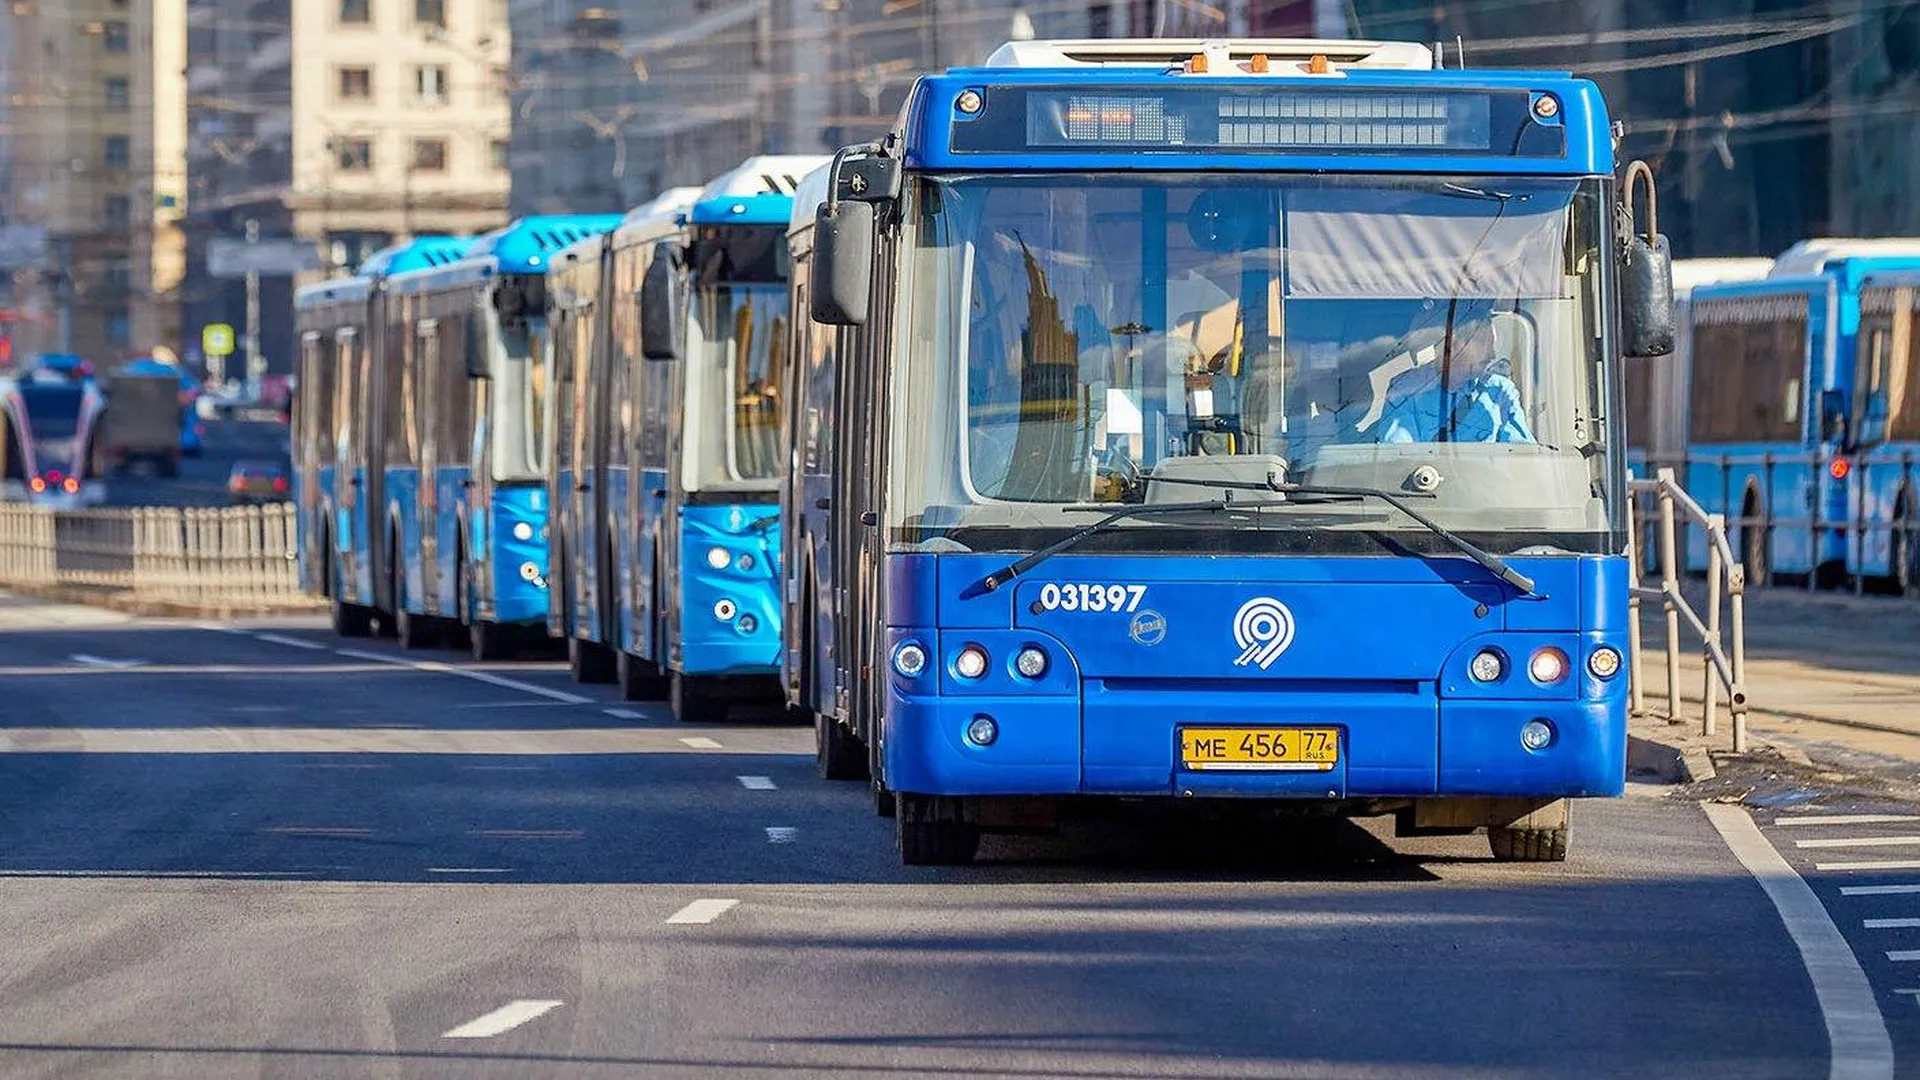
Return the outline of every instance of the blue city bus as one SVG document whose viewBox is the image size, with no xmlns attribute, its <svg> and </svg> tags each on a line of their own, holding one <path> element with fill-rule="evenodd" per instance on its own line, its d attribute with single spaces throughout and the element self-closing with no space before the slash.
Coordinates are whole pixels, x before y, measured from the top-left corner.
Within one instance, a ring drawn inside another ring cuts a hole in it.
<svg viewBox="0 0 1920 1080">
<path fill-rule="evenodd" d="M 1920 362 L 1920 349 L 1915 348 L 1916 312 L 1920 312 L 1920 269 L 1866 272 L 1860 283 L 1858 324 L 1853 341 L 1853 365 L 1847 369 L 1837 410 L 1845 410 L 1839 431 L 1848 476 L 1848 518 L 1853 544 L 1847 554 L 1856 582 L 1909 596 L 1920 594 Z"/>
<path fill-rule="evenodd" d="M 780 604 L 769 545 L 777 543 L 777 490 L 783 467 L 779 429 L 781 354 L 788 327 L 785 238 L 799 177 L 827 161 L 818 156 L 763 156 L 750 159 L 685 200 L 682 194 L 637 211 L 597 253 L 600 271 L 556 269 L 556 297 L 592 315 L 592 326 L 576 327 L 571 361 L 563 344 L 556 351 L 563 396 L 574 394 L 573 418 L 556 420 L 557 448 L 552 480 L 567 554 L 555 571 L 565 577 L 553 621 L 567 630 L 575 675 L 585 681 L 617 680 L 629 701 L 665 697 L 680 720 L 719 718 L 733 702 L 774 697 L 780 650 Z M 585 296 L 591 282 L 596 296 L 633 298 L 606 304 Z"/>
<path fill-rule="evenodd" d="M 791 461 L 781 565 L 788 595 L 814 607 L 791 632 L 785 682 L 796 707 L 813 711 L 821 774 L 871 780 L 907 864 L 970 862 L 984 832 L 1040 826 L 1088 797 L 1289 802 L 1350 815 L 1394 813 L 1403 835 L 1487 831 L 1496 859 L 1561 860 L 1567 851 L 1569 798 L 1620 795 L 1626 746 L 1627 501 L 1620 415 L 1623 358 L 1666 353 L 1673 328 L 1664 241 L 1624 230 L 1606 112 L 1594 85 L 1561 73 L 1435 70 L 1425 46 L 1366 42 L 1083 41 L 1010 43 L 981 66 L 919 79 L 891 135 L 837 154 L 818 211 L 795 213 L 791 303 L 813 319 L 789 339 Z"/>
<path fill-rule="evenodd" d="M 330 599 L 333 629 L 342 636 L 366 637 L 378 630 L 389 635 L 397 632 L 391 599 L 392 576 L 385 535 L 372 528 L 383 523 L 387 409 L 399 396 L 399 369 L 386 350 L 385 280 L 394 275 L 458 260 L 472 243 L 472 238 L 435 235 L 394 245 L 368 256 L 354 276 L 304 287 L 295 296 L 296 326 L 301 336 L 298 384 L 302 389 L 293 445 L 301 576 L 307 590 Z"/>
<path fill-rule="evenodd" d="M 404 649 L 446 643 L 471 649 L 477 659 L 504 658 L 533 630 L 545 641 L 547 497 L 544 466 L 547 372 L 546 274 L 555 253 L 618 224 L 618 215 L 530 216 L 481 237 L 455 262 L 393 275 L 386 284 L 384 344 L 398 377 L 386 411 L 385 529 L 397 638 Z"/>
<path fill-rule="evenodd" d="M 1781 254 L 1765 277 L 1707 283 L 1691 290 L 1683 327 L 1686 392 L 1656 402 L 1664 416 L 1652 426 L 1684 431 L 1684 456 L 1677 469 L 1690 495 L 1708 512 L 1723 514 L 1750 586 L 1764 586 L 1782 576 L 1820 585 L 1889 580 L 1896 485 L 1885 492 L 1886 502 L 1861 501 L 1861 485 L 1850 477 L 1862 427 L 1852 422 L 1856 380 L 1863 286 L 1871 274 L 1920 268 L 1920 241 L 1821 241 L 1804 242 Z M 1688 532 L 1684 567 L 1697 572 L 1708 565 L 1705 537 Z M 1889 476 L 1884 460 L 1875 457 L 1875 479 Z M 1649 468 L 1670 463 L 1650 458 Z"/>
</svg>

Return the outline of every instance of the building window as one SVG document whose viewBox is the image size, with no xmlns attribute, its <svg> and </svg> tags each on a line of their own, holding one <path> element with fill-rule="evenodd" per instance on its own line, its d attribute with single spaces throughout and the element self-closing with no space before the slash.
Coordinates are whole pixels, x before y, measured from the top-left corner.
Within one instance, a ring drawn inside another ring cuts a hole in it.
<svg viewBox="0 0 1920 1080">
<path fill-rule="evenodd" d="M 121 54 L 128 53 L 130 45 L 129 26 L 125 21 L 106 21 L 101 24 L 101 35 L 104 48 L 107 52 Z"/>
<path fill-rule="evenodd" d="M 103 280 L 108 293 L 116 295 L 124 295 L 132 290 L 132 272 L 130 263 L 123 260 L 117 260 L 105 268 Z"/>
<path fill-rule="evenodd" d="M 448 99 L 448 72 L 446 67 L 438 65 L 421 65 L 415 67 L 416 81 L 416 97 L 422 103 L 439 105 L 446 104 Z"/>
<path fill-rule="evenodd" d="M 129 195 L 108 195 L 104 201 L 103 215 L 108 226 L 125 227 L 131 223 L 131 199 Z"/>
<path fill-rule="evenodd" d="M 128 168 L 131 157 L 129 136 L 113 135 L 105 138 L 103 146 L 103 161 L 108 168 Z"/>
<path fill-rule="evenodd" d="M 447 144 L 444 139 L 434 138 L 416 138 L 412 145 L 412 170 L 418 172 L 441 172 L 447 168 Z"/>
<path fill-rule="evenodd" d="M 371 22 L 370 0 L 340 0 L 338 21 L 343 24 L 367 24 Z"/>
<path fill-rule="evenodd" d="M 495 139 L 490 142 L 490 158 L 493 169 L 504 170 L 509 167 L 509 144 L 507 140 L 501 139 Z"/>
<path fill-rule="evenodd" d="M 343 171 L 366 171 L 372 168 L 372 144 L 369 138 L 343 138 L 336 141 L 335 146 L 337 167 Z"/>
<path fill-rule="evenodd" d="M 342 67 L 338 74 L 338 97 L 344 101 L 364 101 L 371 98 L 371 69 L 364 67 Z"/>
<path fill-rule="evenodd" d="M 445 0 L 415 0 L 415 22 L 424 25 L 443 28 L 447 26 Z"/>
<path fill-rule="evenodd" d="M 130 81 L 123 77 L 110 77 L 104 80 L 106 107 L 113 111 L 126 111 L 130 109 Z"/>
<path fill-rule="evenodd" d="M 110 310 L 107 317 L 107 331 L 109 343 L 116 348 L 127 348 L 131 340 L 131 321 L 129 312 L 123 307 Z"/>
</svg>

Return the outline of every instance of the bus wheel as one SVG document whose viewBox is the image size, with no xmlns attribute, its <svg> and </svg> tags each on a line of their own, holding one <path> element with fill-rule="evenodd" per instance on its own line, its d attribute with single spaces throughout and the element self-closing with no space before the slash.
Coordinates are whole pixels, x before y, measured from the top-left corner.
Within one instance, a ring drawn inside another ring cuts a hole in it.
<svg viewBox="0 0 1920 1080">
<path fill-rule="evenodd" d="M 405 608 L 403 588 L 403 570 L 395 560 L 393 588 L 391 594 L 394 607 L 393 626 L 398 645 L 403 650 L 412 650 L 430 647 L 435 644 L 437 636 L 431 629 L 431 620 L 409 614 Z"/>
<path fill-rule="evenodd" d="M 617 675 L 612 650 L 598 643 L 585 641 L 571 636 L 568 640 L 568 655 L 570 671 L 578 683 L 613 683 Z"/>
<path fill-rule="evenodd" d="M 1920 525 L 1903 510 L 1896 520 L 1893 529 L 1890 567 L 1897 593 L 1910 597 L 1920 594 L 1920 543 L 1916 543 L 1916 530 L 1920 530 Z"/>
<path fill-rule="evenodd" d="M 1761 513 L 1757 502 L 1750 497 L 1742 516 L 1748 522 L 1742 525 L 1740 532 L 1740 555 L 1745 575 L 1745 583 L 1748 588 L 1763 588 L 1770 584 L 1771 570 L 1769 558 L 1770 532 L 1762 525 L 1754 523 Z"/>
<path fill-rule="evenodd" d="M 1489 843 L 1494 860 L 1502 862 L 1560 862 L 1566 860 L 1570 826 L 1562 825 L 1554 828 L 1517 828 L 1494 826 L 1488 828 Z"/>
<path fill-rule="evenodd" d="M 510 659 L 515 649 L 515 636 L 512 629 L 487 620 L 476 620 L 467 627 L 469 652 L 474 660 L 484 662 Z"/>
<path fill-rule="evenodd" d="M 813 720 L 816 737 L 816 763 L 818 775 L 825 780 L 859 780 L 867 778 L 867 749 L 845 726 L 832 716 L 815 712 Z"/>
<path fill-rule="evenodd" d="M 878 817 L 889 819 L 896 818 L 898 811 L 897 796 L 876 779 L 872 784 L 872 793 L 875 812 Z"/>
<path fill-rule="evenodd" d="M 373 612 L 364 606 L 346 603 L 336 598 L 331 601 L 330 617 L 332 630 L 338 636 L 348 638 L 365 638 L 373 635 Z"/>
<path fill-rule="evenodd" d="M 964 821 L 961 801 L 957 798 L 896 792 L 897 812 L 895 818 L 899 854 L 904 865 L 967 865 L 975 859 L 980 839 L 979 827 Z"/>
<path fill-rule="evenodd" d="M 616 680 L 621 690 L 622 699 L 626 701 L 658 701 L 667 697 L 669 692 L 668 681 L 657 665 L 622 649 L 616 659 Z"/>
<path fill-rule="evenodd" d="M 670 678 L 668 697 L 670 708 L 676 719 L 683 722 L 724 721 L 728 711 L 726 701 L 714 694 L 704 679 L 674 672 Z"/>
</svg>

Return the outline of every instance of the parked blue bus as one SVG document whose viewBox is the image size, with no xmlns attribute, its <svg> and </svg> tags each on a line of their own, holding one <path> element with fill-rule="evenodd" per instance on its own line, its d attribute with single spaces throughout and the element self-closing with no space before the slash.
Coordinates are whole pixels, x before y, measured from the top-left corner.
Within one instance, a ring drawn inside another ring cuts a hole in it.
<svg viewBox="0 0 1920 1080">
<path fill-rule="evenodd" d="M 295 295 L 296 325 L 301 337 L 298 383 L 302 390 L 293 443 L 301 576 L 307 590 L 330 599 L 333 630 L 344 636 L 367 636 L 377 629 L 390 635 L 398 630 L 390 597 L 393 577 L 384 524 L 388 410 L 400 397 L 398 364 L 389 356 L 386 339 L 386 278 L 422 267 L 445 265 L 462 257 L 473 240 L 467 237 L 425 236 L 375 252 L 352 277 L 306 286 Z"/>
<path fill-rule="evenodd" d="M 1854 334 L 1852 367 L 1842 373 L 1839 434 L 1847 469 L 1848 497 L 1847 513 L 1853 542 L 1847 553 L 1856 583 L 1912 596 L 1920 593 L 1920 362 L 1920 348 L 1915 347 L 1916 312 L 1920 312 L 1920 268 L 1867 272 L 1860 282 L 1858 325 Z"/>
<path fill-rule="evenodd" d="M 1810 585 L 1885 584 L 1897 579 L 1890 555 L 1902 532 L 1895 528 L 1900 489 L 1884 455 L 1862 458 L 1862 451 L 1877 446 L 1868 407 L 1884 408 L 1884 395 L 1863 392 L 1871 377 L 1863 365 L 1874 357 L 1856 352 L 1863 333 L 1862 298 L 1871 275 L 1920 269 L 1920 241 L 1806 241 L 1779 255 L 1765 276 L 1739 275 L 1692 288 L 1673 365 L 1684 379 L 1684 394 L 1646 393 L 1650 430 L 1681 433 L 1677 460 L 1671 437 L 1649 453 L 1646 468 L 1673 465 L 1688 491 L 1709 513 L 1722 513 L 1751 587 L 1790 577 Z M 1704 570 L 1708 559 L 1704 536 L 1688 533 L 1685 569 Z M 1892 485 L 1872 495 L 1852 472 L 1861 462 L 1870 462 L 1873 482 Z M 1892 339 L 1883 331 L 1881 359 Z"/>
<path fill-rule="evenodd" d="M 1557 861 L 1567 852 L 1569 798 L 1620 795 L 1625 775 L 1627 587 L 1622 365 L 1670 348 L 1671 303 L 1663 241 L 1622 229 L 1606 108 L 1592 83 L 1553 73 L 1437 70 L 1423 45 L 1363 42 L 1086 41 L 1010 43 L 981 67 L 920 78 L 890 136 L 837 154 L 818 211 L 799 208 L 792 233 L 792 305 L 813 319 L 790 339 L 791 442 L 782 571 L 803 612 L 789 637 L 788 692 L 815 715 L 819 767 L 826 776 L 871 777 L 905 863 L 966 863 L 987 831 L 1035 827 L 1085 797 L 1290 801 L 1344 814 L 1395 814 L 1403 835 L 1487 829 L 1495 858 Z"/>
<path fill-rule="evenodd" d="M 825 162 L 825 157 L 766 156 L 750 159 L 690 197 L 670 196 L 638 211 L 604 244 L 555 271 L 555 300 L 583 317 L 555 352 L 562 399 L 573 394 L 570 415 L 557 418 L 553 486 L 565 557 L 556 549 L 559 586 L 552 623 L 568 635 L 574 675 L 584 681 L 617 680 L 629 701 L 664 696 L 680 720 L 718 718 L 736 701 L 775 697 L 780 650 L 780 604 L 769 546 L 778 542 L 780 354 L 788 329 L 785 234 L 799 177 Z"/>
</svg>

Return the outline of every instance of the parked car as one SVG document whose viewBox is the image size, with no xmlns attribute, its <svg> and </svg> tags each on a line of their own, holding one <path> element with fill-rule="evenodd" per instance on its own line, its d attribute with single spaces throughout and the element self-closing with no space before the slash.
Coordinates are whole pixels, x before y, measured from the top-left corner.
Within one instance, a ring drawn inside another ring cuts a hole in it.
<svg viewBox="0 0 1920 1080">
<path fill-rule="evenodd" d="M 289 467 L 283 463 L 263 461 L 241 461 L 234 465 L 228 480 L 228 490 L 231 501 L 236 505 L 255 505 L 288 500 L 292 480 Z"/>
</svg>

